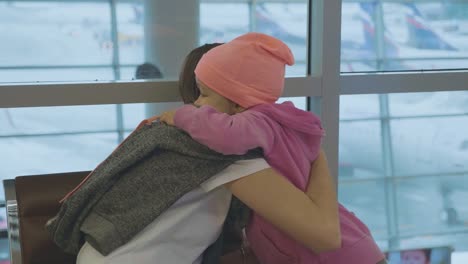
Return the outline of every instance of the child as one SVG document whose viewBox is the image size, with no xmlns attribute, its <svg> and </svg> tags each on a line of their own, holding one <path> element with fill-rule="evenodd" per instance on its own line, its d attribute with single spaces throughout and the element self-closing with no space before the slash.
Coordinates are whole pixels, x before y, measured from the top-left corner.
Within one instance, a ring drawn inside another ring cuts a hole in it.
<svg viewBox="0 0 468 264">
<path fill-rule="evenodd" d="M 161 120 L 185 130 L 196 140 L 214 150 L 226 154 L 242 154 L 250 149 L 261 147 L 269 164 L 300 189 L 305 191 L 309 180 L 310 163 L 318 156 L 323 131 L 320 121 L 314 114 L 294 108 L 293 103 L 273 104 L 281 95 L 284 83 L 284 64 L 293 65 L 293 57 L 288 47 L 280 41 L 267 35 L 256 33 L 248 33 L 211 50 L 203 56 L 195 70 L 200 96 L 194 106 L 190 105 L 183 106 L 175 112 L 167 112 L 161 116 Z M 367 227 L 340 204 L 339 211 L 342 240 L 341 248 L 321 254 L 320 249 L 311 250 L 291 239 L 257 214 L 253 216 L 247 228 L 247 234 L 250 245 L 261 263 L 267 264 L 302 263 L 346 263 L 375 264 L 383 260 L 384 256 L 373 240 Z"/>
<path fill-rule="evenodd" d="M 417 249 L 413 250 L 405 250 L 401 252 L 401 257 L 400 255 L 401 260 L 401 264 L 430 264 L 431 262 L 430 258 L 431 254 L 430 249 Z"/>
</svg>

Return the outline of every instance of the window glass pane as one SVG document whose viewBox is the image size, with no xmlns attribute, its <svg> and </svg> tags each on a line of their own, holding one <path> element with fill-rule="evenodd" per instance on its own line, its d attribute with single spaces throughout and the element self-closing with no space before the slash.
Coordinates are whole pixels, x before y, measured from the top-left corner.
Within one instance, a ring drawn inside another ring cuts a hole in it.
<svg viewBox="0 0 468 264">
<path fill-rule="evenodd" d="M 98 45 L 99 32 L 110 31 L 110 11 L 108 3 L 76 2 L 49 2 L 1 1 L 0 6 L 0 32 L 2 39 L 0 46 L 0 66 L 40 66 L 63 65 L 101 65 L 110 63 L 112 52 Z M 48 80 L 54 80 L 53 76 Z"/>
<path fill-rule="evenodd" d="M 191 2 L 181 10 L 180 6 L 170 1 L 134 1 L 116 1 L 115 5 L 108 1 L 88 2 L 61 2 L 7 1 L 0 2 L 0 33 L 7 41 L 0 43 L 0 82 L 74 81 L 113 80 L 126 80 L 148 78 L 157 78 L 176 79 L 185 55 L 194 47 L 204 43 L 228 41 L 246 32 L 254 31 L 267 33 L 285 41 L 290 47 L 295 57 L 295 65 L 286 69 L 287 76 L 304 76 L 306 72 L 307 58 L 306 46 L 307 42 L 307 0 L 281 3 L 249 2 L 235 3 L 231 1 L 207 2 Z M 136 67 L 148 62 L 156 66 L 158 74 L 135 76 Z"/>
<path fill-rule="evenodd" d="M 120 76 L 122 80 L 128 80 L 137 79 L 136 77 L 136 73 L 138 65 L 135 66 L 121 67 L 120 70 Z"/>
<path fill-rule="evenodd" d="M 260 32 L 274 36 L 284 41 L 291 49 L 295 58 L 295 65 L 287 68 L 296 68 L 296 71 L 291 70 L 286 73 L 289 75 L 300 76 L 304 76 L 306 72 L 307 59 L 307 15 L 308 9 L 307 0 L 294 3 L 260 3 L 256 5 L 255 16 L 256 17 L 255 24 L 252 31 Z"/>
<path fill-rule="evenodd" d="M 339 177 L 344 178 L 349 178 L 353 179 L 360 178 L 384 177 L 381 131 L 380 123 L 377 121 L 340 121 L 339 146 Z"/>
<path fill-rule="evenodd" d="M 453 252 L 452 251 L 451 258 L 452 263 L 456 264 L 457 263 L 467 263 L 468 261 L 468 251 L 463 251 L 465 252 Z M 466 243 L 467 245 L 468 243 L 468 242 Z"/>
<path fill-rule="evenodd" d="M 37 68 L 15 69 L 4 69 L 0 70 L 0 82 L 37 82 L 60 81 L 84 81 L 109 80 L 114 79 L 114 74 L 111 67 L 89 67 L 77 68 L 73 67 L 69 68 Z"/>
<path fill-rule="evenodd" d="M 418 234 L 427 234 L 443 232 L 464 232 L 468 231 L 468 227 L 466 224 L 468 221 L 468 206 L 466 202 L 468 199 L 468 174 L 457 176 L 441 175 L 431 177 L 419 177 L 415 178 L 399 179 L 396 186 L 397 194 L 399 232 L 403 236 Z"/>
<path fill-rule="evenodd" d="M 372 94 L 370 95 L 344 95 L 340 96 L 340 122 L 339 145 L 339 176 L 344 178 L 351 177 L 355 178 L 384 177 L 381 133 L 380 114 L 380 107 L 378 95 Z"/>
<path fill-rule="evenodd" d="M 65 172 L 88 170 L 92 170 L 105 158 L 110 154 L 117 144 L 117 133 L 90 133 L 88 134 L 62 135 L 46 136 L 18 137 L 0 137 L 0 160 L 2 160 L 2 165 L 0 168 L 0 174 L 2 179 L 10 179 L 22 175 L 26 175 Z M 0 197 L 4 197 L 3 185 L 0 186 Z"/>
<path fill-rule="evenodd" d="M 123 117 L 124 127 L 126 130 L 130 130 L 133 131 L 138 125 L 141 121 L 147 117 L 146 114 L 146 109 L 145 104 L 126 104 L 124 105 L 123 106 Z M 154 113 L 157 114 L 159 113 Z"/>
<path fill-rule="evenodd" d="M 143 10 L 144 12 L 143 4 L 137 0 L 132 3 L 117 3 L 117 26 L 119 50 L 119 60 L 120 64 L 138 64 L 144 62 L 144 26 L 143 21 L 144 15 Z M 126 79 L 122 75 L 120 79 Z M 111 42 L 111 39 L 106 40 Z M 110 34 L 106 35 L 110 37 Z"/>
<path fill-rule="evenodd" d="M 356 119 L 360 119 L 377 118 L 380 116 L 379 101 L 378 95 L 373 94 L 369 95 L 361 94 L 363 95 L 348 95 L 340 97 L 340 120 Z"/>
<path fill-rule="evenodd" d="M 342 15 L 341 38 L 341 71 L 347 72 L 362 71 L 371 71 L 376 69 L 375 60 L 376 62 L 376 54 L 373 35 L 374 33 L 370 18 L 362 8 L 361 4 L 357 2 L 344 0 L 342 4 Z"/>
<path fill-rule="evenodd" d="M 295 64 L 291 67 L 287 67 L 287 76 L 304 76 L 306 72 L 307 58 L 307 1 L 298 1 L 294 3 L 271 3 L 265 2 L 249 4 L 247 3 L 236 4 L 230 3 L 202 3 L 200 7 L 200 43 L 224 42 L 229 41 L 241 34 L 251 31 L 260 32 L 274 36 L 284 41 L 291 49 L 295 58 Z"/>
<path fill-rule="evenodd" d="M 379 180 L 361 181 L 355 182 L 347 180 L 339 180 L 339 199 L 347 209 L 356 214 L 356 216 L 368 226 L 376 240 L 379 240 L 387 238 L 387 224 L 385 206 L 385 197 L 384 180 Z"/>
<path fill-rule="evenodd" d="M 391 116 L 417 116 L 435 115 L 468 114 L 468 92 L 464 91 L 456 92 L 438 92 L 416 93 L 391 94 L 388 96 Z"/>
<path fill-rule="evenodd" d="M 241 34 L 248 32 L 250 28 L 249 17 L 249 5 L 246 3 L 205 3 L 201 2 L 200 7 L 200 45 L 207 43 L 220 43 L 229 41 Z"/>
<path fill-rule="evenodd" d="M 468 133 L 468 116 L 460 116 L 458 117 L 422 118 L 395 120 L 391 120 L 391 137 L 393 153 L 394 167 L 394 175 L 408 175 L 431 174 L 463 172 L 468 172 Z"/>
<path fill-rule="evenodd" d="M 306 97 L 281 97 L 277 102 L 277 103 L 281 103 L 287 101 L 292 101 L 295 106 L 296 107 L 303 110 L 307 110 L 307 102 Z"/>
<path fill-rule="evenodd" d="M 373 217 L 359 212 L 371 207 L 374 211 L 379 205 L 358 204 L 355 198 L 374 190 L 366 185 L 374 178 L 384 177 L 373 181 L 383 183 L 384 201 L 383 205 L 388 231 L 388 242 L 391 249 L 439 245 L 451 245 L 462 251 L 468 240 L 466 198 L 468 187 L 468 138 L 465 132 L 468 128 L 468 117 L 464 101 L 466 92 L 440 92 L 438 93 L 417 93 L 368 95 L 364 97 L 374 98 L 374 102 L 366 103 L 374 109 L 380 109 L 380 115 L 376 110 L 373 116 L 364 111 L 348 116 L 353 109 L 353 101 L 363 95 L 340 96 L 341 104 L 349 103 L 348 111 L 341 108 L 339 142 L 339 179 L 340 201 L 361 214 L 364 221 L 370 225 L 373 233 L 379 228 L 372 225 Z M 379 200 L 379 195 L 372 194 L 372 198 Z M 356 190 L 362 186 L 366 191 Z M 366 105 L 363 98 L 360 104 Z M 353 189 L 352 185 L 358 186 Z"/>
<path fill-rule="evenodd" d="M 54 133 L 69 133 L 117 130 L 117 114 L 115 105 L 96 105 L 94 106 L 75 106 L 53 107 L 17 108 L 6 108 L 0 109 L 0 136 L 13 135 L 28 135 Z"/>
<path fill-rule="evenodd" d="M 383 70 L 382 71 L 436 69 L 455 69 L 468 67 L 468 37 L 464 26 L 468 20 L 468 3 L 454 0 L 444 1 L 424 1 L 416 0 L 400 2 L 390 1 L 363 1 L 345 0 L 343 4 L 342 27 L 341 70 L 345 72 Z"/>
</svg>

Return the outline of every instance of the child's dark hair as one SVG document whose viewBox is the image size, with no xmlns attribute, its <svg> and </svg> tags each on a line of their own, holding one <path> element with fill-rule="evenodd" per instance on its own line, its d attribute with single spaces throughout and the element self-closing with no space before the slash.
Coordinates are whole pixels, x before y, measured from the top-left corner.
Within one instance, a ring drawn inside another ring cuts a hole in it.
<svg viewBox="0 0 468 264">
<path fill-rule="evenodd" d="M 431 259 L 431 249 L 424 249 L 421 251 L 423 251 L 426 257 L 426 260 L 430 261 Z"/>
<path fill-rule="evenodd" d="M 159 68 L 155 65 L 147 62 L 140 65 L 136 68 L 135 74 L 135 78 L 138 79 L 147 79 L 162 78 L 163 76 Z"/>
<path fill-rule="evenodd" d="M 196 82 L 195 75 L 194 71 L 198 63 L 203 55 L 210 50 L 222 44 L 223 43 L 213 43 L 209 44 L 206 44 L 192 50 L 186 57 L 181 70 L 179 78 L 179 92 L 182 99 L 185 104 L 192 103 L 196 101 L 200 94 Z"/>
<path fill-rule="evenodd" d="M 412 249 L 408 250 L 403 250 L 401 253 L 401 257 L 403 257 L 403 254 L 407 252 L 420 251 L 423 253 L 426 259 L 426 261 L 430 261 L 431 259 L 431 249 L 415 249 L 411 250 Z"/>
</svg>

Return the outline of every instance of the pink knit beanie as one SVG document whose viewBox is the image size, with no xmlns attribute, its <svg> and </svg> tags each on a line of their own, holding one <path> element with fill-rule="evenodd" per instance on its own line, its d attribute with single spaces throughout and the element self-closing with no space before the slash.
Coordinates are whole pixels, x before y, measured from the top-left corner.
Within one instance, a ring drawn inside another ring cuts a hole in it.
<svg viewBox="0 0 468 264">
<path fill-rule="evenodd" d="M 290 65 L 294 64 L 294 58 L 288 46 L 278 39 L 261 33 L 247 33 L 211 50 L 204 55 L 199 62 L 195 70 L 196 77 L 204 84 L 221 95 L 245 108 L 264 103 L 274 103 L 282 94 L 284 85 L 285 69 L 285 64 Z"/>
</svg>

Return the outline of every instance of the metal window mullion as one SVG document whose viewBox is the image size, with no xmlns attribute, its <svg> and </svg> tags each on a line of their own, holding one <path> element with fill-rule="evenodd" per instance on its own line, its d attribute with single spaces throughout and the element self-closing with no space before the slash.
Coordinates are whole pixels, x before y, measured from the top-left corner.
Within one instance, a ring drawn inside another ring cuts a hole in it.
<svg viewBox="0 0 468 264">
<path fill-rule="evenodd" d="M 442 236 L 446 235 L 453 236 L 458 236 L 456 235 L 464 236 L 468 235 L 468 229 L 465 227 L 461 227 L 454 230 L 453 229 L 437 231 L 433 232 L 413 232 L 405 234 L 400 236 L 402 240 L 405 239 L 410 239 L 416 237 L 430 237 L 435 240 L 434 237 L 437 236 Z M 396 248 L 394 249 L 389 249 L 392 250 L 401 250 L 401 248 Z"/>
<path fill-rule="evenodd" d="M 314 59 L 312 56 L 312 36 L 313 32 L 312 28 L 312 24 L 313 16 L 312 18 L 313 7 L 312 0 L 307 0 L 307 7 L 308 10 L 307 15 L 307 27 L 306 58 L 305 62 L 306 64 L 306 76 L 311 76 L 312 72 L 312 60 Z M 306 99 L 306 110 L 313 112 L 321 117 L 320 104 L 319 99 L 307 96 Z"/>
<path fill-rule="evenodd" d="M 340 78 L 341 94 L 383 94 L 394 93 L 417 92 L 459 91 L 467 91 L 468 76 L 468 72 L 462 71 L 452 71 L 448 72 L 440 71 L 438 72 L 412 73 L 380 73 L 358 74 L 342 74 Z"/>
<path fill-rule="evenodd" d="M 256 0 L 251 0 L 248 2 L 249 18 L 249 31 L 252 32 L 256 31 L 257 27 L 256 11 Z"/>
<path fill-rule="evenodd" d="M 383 10 L 383 5 L 382 1 L 378 1 L 377 3 L 376 1 L 377 6 L 375 16 L 373 19 L 376 26 L 375 30 L 376 38 L 376 42 L 377 48 L 376 46 L 377 56 L 376 55 L 377 62 L 377 70 L 384 70 L 385 68 L 386 55 L 385 50 L 385 28 L 383 18 L 384 15 Z"/>
<path fill-rule="evenodd" d="M 419 57 L 386 57 L 385 60 L 390 61 L 396 61 L 400 62 L 405 61 L 424 61 L 443 60 L 447 61 L 458 60 L 464 60 L 468 59 L 468 58 L 465 54 L 465 56 L 441 56 Z M 346 62 L 350 63 L 355 62 L 371 62 L 375 61 L 375 59 L 363 58 L 358 58 L 354 59 L 343 59 L 342 62 Z M 446 68 L 442 68 L 440 69 L 425 69 L 428 70 L 436 70 L 434 71 L 446 70 Z M 400 71 L 405 72 L 410 71 L 412 70 L 404 70 L 402 69 L 398 71 Z M 458 68 L 454 68 L 457 69 L 465 69 L 462 67 Z M 372 71 L 370 72 L 375 72 L 379 70 L 374 70 L 376 71 Z M 385 72 L 387 71 L 386 69 Z M 415 70 L 418 71 L 420 70 Z"/>
<path fill-rule="evenodd" d="M 468 116 L 468 112 L 464 112 L 466 113 L 462 113 L 440 114 L 431 114 L 425 115 L 423 114 L 407 116 L 390 116 L 386 119 L 393 120 L 406 120 L 415 119 L 419 120 L 424 119 L 445 118 L 462 117 L 466 117 Z M 340 123 L 350 123 L 373 121 L 379 121 L 383 119 L 384 118 L 376 117 L 369 117 L 365 118 L 358 118 L 340 119 Z"/>
<path fill-rule="evenodd" d="M 111 19 L 111 37 L 113 45 L 113 57 L 112 64 L 114 76 L 114 80 L 121 80 L 120 71 L 119 43 L 118 32 L 116 2 L 116 0 L 110 0 L 109 5 L 110 3 Z M 122 142 L 124 138 L 123 110 L 122 104 L 116 104 L 116 128 L 118 136 L 118 143 Z"/>
<path fill-rule="evenodd" d="M 373 182 L 382 181 L 386 179 L 388 179 L 396 181 L 409 181 L 413 180 L 420 179 L 435 177 L 446 178 L 451 177 L 455 177 L 468 178 L 468 171 L 458 171 L 460 172 L 440 173 L 441 172 L 430 174 L 425 173 L 423 174 L 419 174 L 395 175 L 381 177 L 379 176 L 375 176 L 363 178 L 353 179 L 340 179 L 339 182 L 342 183 L 356 183 Z"/>
<path fill-rule="evenodd" d="M 387 236 L 389 239 L 388 244 L 390 249 L 394 249 L 399 247 L 398 213 L 398 209 L 396 199 L 396 189 L 395 182 L 392 176 L 394 175 L 394 163 L 392 147 L 391 127 L 390 126 L 388 94 L 381 94 L 379 97 L 380 112 L 382 117 L 380 122 L 381 126 L 382 151 L 383 159 L 383 165 L 385 174 L 384 187 L 385 207 L 387 223 Z"/>
<path fill-rule="evenodd" d="M 177 81 L 145 80 L 135 80 L 131 81 L 103 81 L 70 83 L 54 82 L 5 84 L 5 85 L 0 84 L 0 108 L 55 106 L 84 105 L 113 104 L 140 103 L 177 102 L 181 101 L 178 91 L 178 85 Z M 308 76 L 309 77 L 292 77 L 286 78 L 284 97 L 310 96 L 321 96 L 320 86 L 321 84 L 321 78 Z"/>
<path fill-rule="evenodd" d="M 70 83 L 38 83 L 18 84 L 0 85 L 0 108 L 27 107 L 52 106 L 87 105 L 133 103 L 168 102 L 174 102 L 181 101 L 178 92 L 177 82 L 173 81 L 139 81 L 105 81 Z"/>
<path fill-rule="evenodd" d="M 321 76 L 321 113 L 322 123 L 327 135 L 324 139 L 323 143 L 324 149 L 327 154 L 328 161 L 331 174 L 335 177 L 337 183 L 338 169 L 339 119 L 340 74 L 340 48 L 341 16 L 342 0 L 314 0 L 312 3 L 313 16 L 311 21 L 312 33 L 311 39 L 312 49 L 311 59 L 312 67 L 312 76 Z"/>
</svg>

